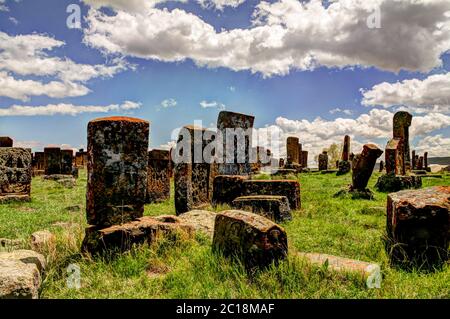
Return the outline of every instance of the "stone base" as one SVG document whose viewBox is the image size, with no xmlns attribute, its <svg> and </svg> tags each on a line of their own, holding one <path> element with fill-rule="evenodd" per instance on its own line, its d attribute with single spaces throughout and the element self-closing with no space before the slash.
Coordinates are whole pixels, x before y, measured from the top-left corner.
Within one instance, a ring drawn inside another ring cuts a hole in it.
<svg viewBox="0 0 450 319">
<path fill-rule="evenodd" d="M 349 161 L 342 161 L 344 160 L 340 161 L 339 162 L 338 173 L 337 171 L 336 175 L 343 175 L 350 172 L 351 170 L 351 165 Z"/>
<path fill-rule="evenodd" d="M 290 210 L 288 198 L 284 196 L 256 195 L 258 196 L 244 196 L 236 198 L 232 203 L 232 207 L 238 209 L 251 212 L 268 218 L 273 221 L 278 222 L 282 222 L 292 220 L 292 216 Z"/>
<path fill-rule="evenodd" d="M 373 200 L 374 196 L 373 192 L 369 189 L 361 190 L 354 189 L 350 186 L 349 188 L 343 189 L 336 193 L 333 197 L 338 198 L 336 197 L 342 198 L 349 197 L 352 199 L 358 199 Z"/>
<path fill-rule="evenodd" d="M 101 254 L 107 252 L 113 253 L 123 252 L 131 249 L 133 245 L 146 244 L 152 244 L 158 237 L 162 236 L 166 238 L 175 240 L 180 235 L 189 238 L 194 232 L 194 228 L 191 226 L 182 222 L 178 217 L 166 215 L 168 216 L 150 217 L 146 216 L 125 224 L 112 226 L 107 228 L 100 229 L 95 226 L 90 226 L 86 228 L 85 237 L 82 244 L 82 251 L 94 254 Z"/>
<path fill-rule="evenodd" d="M 379 192 L 395 192 L 406 189 L 414 189 L 421 188 L 422 184 L 422 179 L 418 176 L 396 176 L 392 174 L 387 174 L 379 177 L 377 182 L 375 186 Z"/>
<path fill-rule="evenodd" d="M 320 171 L 322 175 L 323 174 L 331 174 L 338 173 L 338 170 L 334 169 L 335 170 L 324 170 Z"/>
<path fill-rule="evenodd" d="M 26 194 L 4 194 L 0 195 L 0 204 L 4 203 L 13 202 L 30 202 L 31 200 L 31 199 L 30 195 Z"/>
</svg>

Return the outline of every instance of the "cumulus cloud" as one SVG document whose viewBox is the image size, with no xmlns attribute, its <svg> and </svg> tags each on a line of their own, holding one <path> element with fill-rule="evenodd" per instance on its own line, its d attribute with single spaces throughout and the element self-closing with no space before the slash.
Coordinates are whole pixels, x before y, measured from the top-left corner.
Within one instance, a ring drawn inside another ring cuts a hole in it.
<svg viewBox="0 0 450 319">
<path fill-rule="evenodd" d="M 201 66 L 216 67 L 226 67 L 236 71 L 247 70 L 260 73 L 266 76 L 287 74 L 292 69 L 310 70 L 320 66 L 341 68 L 351 66 L 372 67 L 394 72 L 402 70 L 426 72 L 442 65 L 441 56 L 450 49 L 450 2 L 446 0 L 378 0 L 374 1 L 350 0 L 331 1 L 328 5 L 319 0 L 304 2 L 293 0 L 282 0 L 274 2 L 259 2 L 253 14 L 252 27 L 245 29 L 217 30 L 198 16 L 180 9 L 169 10 L 157 8 L 151 5 L 141 6 L 139 1 L 133 1 L 133 8 L 118 6 L 119 1 L 104 0 L 95 2 L 108 3 L 116 9 L 116 14 L 109 15 L 93 7 L 89 11 L 87 18 L 88 27 L 85 31 L 84 42 L 105 52 L 168 62 L 190 59 Z M 367 19 L 379 8 L 383 25 L 378 29 L 368 28 Z M 136 10 L 135 6 L 140 6 L 140 10 Z"/>
<path fill-rule="evenodd" d="M 226 109 L 226 106 L 223 104 L 216 101 L 206 101 L 204 100 L 200 102 L 200 106 L 204 109 L 210 108 L 214 108 L 222 111 Z"/>
<path fill-rule="evenodd" d="M 164 108 L 169 108 L 177 106 L 178 102 L 174 99 L 172 98 L 168 98 L 170 99 L 166 99 L 161 102 L 161 107 Z"/>
<path fill-rule="evenodd" d="M 48 53 L 57 48 L 62 47 L 65 43 L 48 36 L 40 34 L 33 34 L 12 36 L 0 31 L 0 80 L 6 87 L 0 89 L 2 91 L 1 95 L 22 100 L 26 100 L 33 95 L 45 95 L 56 98 L 79 96 L 89 93 L 89 89 L 81 84 L 98 77 L 112 77 L 117 73 L 130 67 L 126 62 L 121 59 L 114 59 L 111 65 L 100 65 L 79 64 L 67 58 L 61 58 L 56 56 L 52 56 Z M 5 72 L 11 72 L 17 75 L 22 76 L 52 77 L 59 81 L 52 81 L 48 83 L 44 83 L 36 80 L 18 80 Z"/>
<path fill-rule="evenodd" d="M 245 2 L 245 0 L 197 0 L 197 1 L 203 8 L 207 9 L 214 8 L 218 10 L 222 10 L 226 7 L 229 7 L 236 8 Z"/>
<path fill-rule="evenodd" d="M 121 104 L 112 104 L 104 106 L 82 105 L 76 105 L 63 103 L 57 104 L 51 104 L 43 106 L 28 106 L 14 105 L 7 108 L 0 108 L 0 117 L 15 116 L 42 116 L 65 115 L 75 116 L 84 113 L 105 113 L 113 111 L 120 112 L 128 112 L 137 109 L 141 107 L 141 103 L 126 101 Z"/>
<path fill-rule="evenodd" d="M 366 91 L 362 91 L 363 95 L 362 104 L 368 106 L 381 106 L 388 108 L 401 105 L 406 109 L 416 113 L 437 112 L 450 113 L 450 72 L 443 74 L 439 74 L 428 76 L 424 80 L 414 79 L 405 80 L 400 82 L 392 83 L 385 82 L 378 84 Z"/>
<path fill-rule="evenodd" d="M 0 11 L 8 11 L 8 7 L 5 5 L 6 1 L 7 0 L 0 0 Z"/>
<path fill-rule="evenodd" d="M 450 138 L 444 136 L 440 134 L 433 136 L 427 136 L 419 141 L 418 145 L 415 148 L 416 152 L 421 153 L 428 152 L 429 156 L 436 157 L 446 157 L 450 156 Z"/>
<path fill-rule="evenodd" d="M 90 91 L 88 88 L 80 84 L 69 82 L 51 81 L 47 83 L 31 80 L 20 80 L 16 79 L 7 73 L 0 71 L 0 96 L 3 96 L 24 101 L 28 101 L 31 96 L 45 95 L 54 98 L 73 97 L 87 95 Z"/>
</svg>

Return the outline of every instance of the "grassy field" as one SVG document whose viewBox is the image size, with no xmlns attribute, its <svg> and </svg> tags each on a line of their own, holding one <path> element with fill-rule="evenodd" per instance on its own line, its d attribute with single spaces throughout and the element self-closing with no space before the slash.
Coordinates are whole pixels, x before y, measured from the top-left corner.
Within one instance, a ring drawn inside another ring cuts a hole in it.
<svg viewBox="0 0 450 319">
<path fill-rule="evenodd" d="M 34 231 L 47 229 L 57 235 L 57 249 L 49 254 L 49 269 L 42 287 L 41 298 L 450 298 L 450 265 L 441 271 L 429 274 L 417 272 L 407 272 L 390 268 L 382 241 L 385 231 L 385 216 L 386 194 L 375 192 L 375 201 L 336 199 L 331 196 L 350 181 L 350 175 L 339 177 L 314 173 L 299 176 L 301 184 L 302 210 L 293 212 L 293 221 L 283 224 L 288 234 L 290 251 L 319 252 L 368 261 L 381 264 L 383 276 L 382 289 L 367 289 L 364 284 L 354 276 L 333 274 L 323 268 L 312 267 L 292 256 L 278 266 L 251 276 L 247 275 L 242 266 L 212 253 L 209 240 L 202 236 L 176 243 L 160 241 L 149 247 L 140 247 L 113 260 L 94 260 L 80 255 L 79 248 L 84 235 L 85 219 L 85 193 L 86 175 L 83 170 L 75 188 L 66 189 L 51 181 L 45 181 L 38 177 L 33 179 L 32 190 L 32 202 L 0 205 L 0 238 L 27 239 Z M 66 284 L 68 264 L 77 264 L 81 270 L 81 289 L 69 289 Z M 164 203 L 147 205 L 145 209 L 145 215 L 174 214 L 174 204 L 172 199 Z M 439 185 L 450 185 L 450 176 L 446 175 L 443 179 L 423 178 L 424 187 Z M 373 175 L 369 185 L 373 189 L 378 174 Z"/>
</svg>

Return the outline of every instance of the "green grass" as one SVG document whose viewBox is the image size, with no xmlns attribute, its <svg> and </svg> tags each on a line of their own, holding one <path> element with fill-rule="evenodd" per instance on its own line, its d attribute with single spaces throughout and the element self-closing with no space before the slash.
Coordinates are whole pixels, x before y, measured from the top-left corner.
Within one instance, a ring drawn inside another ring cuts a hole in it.
<svg viewBox="0 0 450 319">
<path fill-rule="evenodd" d="M 0 205 L 0 237 L 26 239 L 35 231 L 47 229 L 57 235 L 57 250 L 49 255 L 49 268 L 41 290 L 41 298 L 450 298 L 450 266 L 434 273 L 407 272 L 389 267 L 382 239 L 385 232 L 385 216 L 386 194 L 375 192 L 375 201 L 332 198 L 333 194 L 350 182 L 350 174 L 339 177 L 315 173 L 300 175 L 302 204 L 303 209 L 293 212 L 293 221 L 283 224 L 288 234 L 290 251 L 316 252 L 332 254 L 381 264 L 383 275 L 382 289 L 369 289 L 356 277 L 331 273 L 321 268 L 313 267 L 291 256 L 278 266 L 251 276 L 246 273 L 243 266 L 212 253 L 209 241 L 203 236 L 175 243 L 160 241 L 149 247 L 139 247 L 112 260 L 95 260 L 82 256 L 79 251 L 86 224 L 85 213 L 85 195 L 86 173 L 82 171 L 76 187 L 72 189 L 64 189 L 55 182 L 34 178 L 32 186 L 32 202 Z M 68 264 L 77 264 L 81 269 L 81 289 L 69 289 L 66 284 Z M 146 206 L 145 215 L 174 214 L 173 198 L 165 202 Z M 423 178 L 424 187 L 439 185 L 450 185 L 450 176 L 446 175 L 443 179 Z M 378 174 L 374 174 L 369 184 L 372 190 Z"/>
</svg>

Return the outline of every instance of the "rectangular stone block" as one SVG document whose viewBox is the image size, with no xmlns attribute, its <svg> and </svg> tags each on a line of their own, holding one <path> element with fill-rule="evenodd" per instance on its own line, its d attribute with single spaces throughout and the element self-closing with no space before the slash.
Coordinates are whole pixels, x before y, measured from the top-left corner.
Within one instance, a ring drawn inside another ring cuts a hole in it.
<svg viewBox="0 0 450 319">
<path fill-rule="evenodd" d="M 126 251 L 131 249 L 133 245 L 152 244 L 157 238 L 162 237 L 169 239 L 175 239 L 179 236 L 190 237 L 194 234 L 194 228 L 190 225 L 184 223 L 175 216 L 168 216 L 150 217 L 146 216 L 131 222 L 120 225 L 116 225 L 102 229 L 94 226 L 88 227 L 85 232 L 85 237 L 83 241 L 82 248 L 83 252 L 88 252 L 92 254 L 99 254 L 107 252 L 118 253 Z"/>
<path fill-rule="evenodd" d="M 404 147 L 403 140 L 399 139 L 391 139 L 388 143 L 385 150 L 386 173 L 389 174 L 401 175 L 405 175 L 406 171 L 404 159 Z"/>
<path fill-rule="evenodd" d="M 243 182 L 248 178 L 244 176 L 232 175 L 219 175 L 214 178 L 213 196 L 212 201 L 213 205 L 231 204 L 234 199 L 243 195 L 244 193 Z"/>
<path fill-rule="evenodd" d="M 3 147 L 0 150 L 0 202 L 12 200 L 26 201 L 30 200 L 32 169 L 31 163 L 32 161 L 31 150 L 23 148 Z"/>
<path fill-rule="evenodd" d="M 59 147 L 48 147 L 44 148 L 44 165 L 45 175 L 48 175 L 61 174 L 61 165 L 62 161 L 61 150 Z"/>
<path fill-rule="evenodd" d="M 258 268 L 265 268 L 274 263 L 276 264 L 287 257 L 288 251 L 288 245 L 286 232 L 281 227 L 264 217 L 251 213 L 242 211 L 233 210 L 222 212 L 216 216 L 213 243 L 213 251 L 222 253 L 226 257 L 236 258 L 244 264 L 247 270 L 252 270 Z"/>
<path fill-rule="evenodd" d="M 414 266 L 430 268 L 442 266 L 449 258 L 450 224 L 450 186 L 439 186 L 416 190 L 406 190 L 389 194 L 387 200 L 387 231 L 388 239 L 386 247 L 392 263 L 395 265 L 403 266 L 407 268 Z"/>
<path fill-rule="evenodd" d="M 73 170 L 73 150 L 61 150 L 61 174 L 64 175 L 71 175 Z"/>
<path fill-rule="evenodd" d="M 45 163 L 44 156 L 44 152 L 35 152 L 33 160 L 33 168 L 36 170 L 40 170 L 38 171 L 44 170 L 45 165 L 43 164 Z"/>
<path fill-rule="evenodd" d="M 267 195 L 286 196 L 289 201 L 290 208 L 294 210 L 301 208 L 300 189 L 300 185 L 298 181 L 292 180 L 244 180 L 243 185 L 244 191 L 243 196 L 262 195 Z"/>
<path fill-rule="evenodd" d="M 240 210 L 247 211 L 263 216 L 275 222 L 282 222 L 292 220 L 292 217 L 287 197 L 283 196 L 261 195 L 256 195 L 254 196 L 244 196 L 236 198 L 232 203 L 232 207 Z"/>
<path fill-rule="evenodd" d="M 161 150 L 153 150 L 149 152 L 148 167 L 147 199 L 147 203 L 151 203 L 158 202 L 166 200 L 170 198 L 170 166 L 169 151 Z"/>
<path fill-rule="evenodd" d="M 296 137 L 288 137 L 287 140 L 286 144 L 287 158 L 287 164 L 299 164 L 299 156 L 300 158 L 299 151 L 299 139 Z"/>
<path fill-rule="evenodd" d="M 323 152 L 322 154 L 319 154 L 318 161 L 319 171 L 323 171 L 328 169 L 328 156 L 327 152 Z"/>
</svg>

